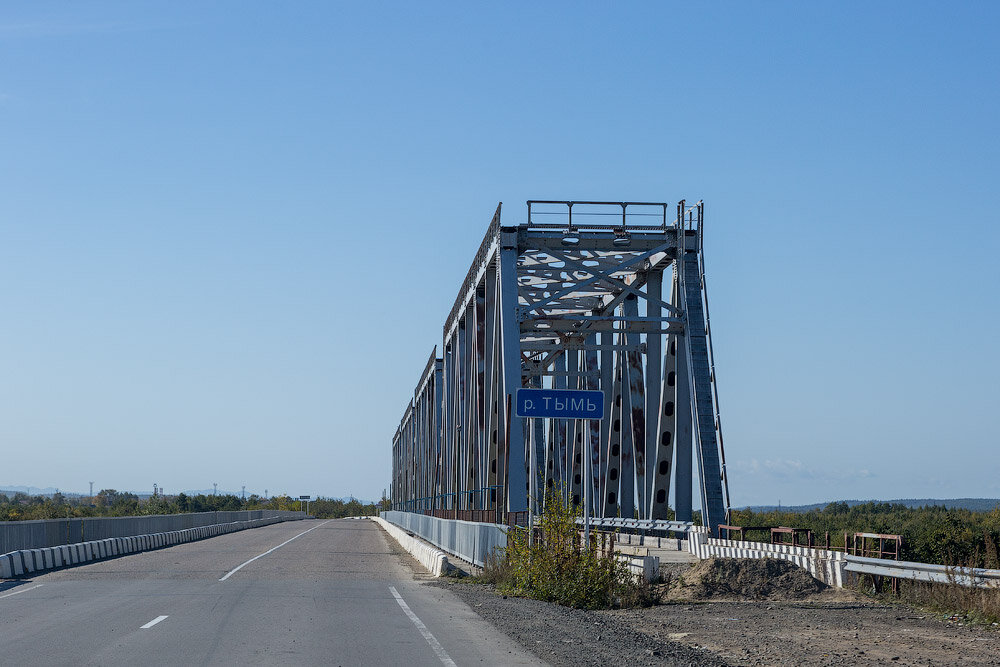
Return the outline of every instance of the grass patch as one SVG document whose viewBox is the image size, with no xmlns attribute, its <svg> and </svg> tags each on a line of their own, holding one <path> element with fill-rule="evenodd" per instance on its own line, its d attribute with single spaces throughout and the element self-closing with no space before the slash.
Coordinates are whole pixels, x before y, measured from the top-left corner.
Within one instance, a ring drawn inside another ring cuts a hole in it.
<svg viewBox="0 0 1000 667">
<path fill-rule="evenodd" d="M 870 579 L 863 578 L 859 580 L 859 589 L 865 594 L 874 596 L 884 601 L 901 602 L 930 611 L 943 614 L 950 618 L 976 624 L 991 625 L 1000 625 L 1000 588 L 982 588 L 959 584 L 957 575 L 970 573 L 972 567 L 985 567 L 989 569 L 1000 569 L 1000 559 L 996 542 L 986 534 L 982 546 L 974 549 L 969 559 L 975 566 L 957 567 L 949 572 L 949 583 L 936 583 L 900 580 L 898 596 L 879 592 Z"/>
<path fill-rule="evenodd" d="M 970 623 L 992 625 L 1000 624 L 1000 590 L 993 588 L 974 588 L 950 583 L 900 582 L 900 594 L 897 599 L 906 603 Z"/>
</svg>

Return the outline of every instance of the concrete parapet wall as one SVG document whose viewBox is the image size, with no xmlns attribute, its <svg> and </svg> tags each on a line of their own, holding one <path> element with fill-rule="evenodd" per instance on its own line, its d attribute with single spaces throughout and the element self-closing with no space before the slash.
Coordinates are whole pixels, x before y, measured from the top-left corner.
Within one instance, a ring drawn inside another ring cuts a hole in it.
<svg viewBox="0 0 1000 667">
<path fill-rule="evenodd" d="M 36 572 L 88 562 L 212 537 L 247 529 L 254 528 L 290 520 L 299 520 L 305 517 L 303 513 L 295 512 L 285 516 L 251 519 L 141 535 L 108 538 L 48 547 L 15 550 L 0 555 L 0 578 L 13 578 Z"/>
<path fill-rule="evenodd" d="M 619 559 L 627 563 L 630 571 L 638 578 L 648 583 L 656 581 L 659 577 L 660 561 L 659 557 L 650 555 L 637 555 L 622 553 L 616 551 L 614 555 Z"/>
<path fill-rule="evenodd" d="M 144 516 L 79 518 L 0 522 L 0 554 L 17 550 L 42 548 L 116 537 L 128 537 L 244 521 L 275 518 L 281 516 L 304 518 L 305 513 L 273 510 L 248 510 L 244 511 L 226 511 Z"/>
<path fill-rule="evenodd" d="M 396 511 L 381 512 L 381 518 L 414 534 L 443 550 L 479 567 L 483 567 L 487 556 L 496 548 L 506 548 L 507 540 L 507 527 L 498 524 L 471 522 L 451 519 L 443 519 L 416 513 Z"/>
<path fill-rule="evenodd" d="M 446 553 L 433 547 L 410 535 L 403 529 L 379 517 L 371 517 L 379 525 L 408 552 L 435 576 L 441 576 L 447 573 L 449 567 Z"/>
</svg>

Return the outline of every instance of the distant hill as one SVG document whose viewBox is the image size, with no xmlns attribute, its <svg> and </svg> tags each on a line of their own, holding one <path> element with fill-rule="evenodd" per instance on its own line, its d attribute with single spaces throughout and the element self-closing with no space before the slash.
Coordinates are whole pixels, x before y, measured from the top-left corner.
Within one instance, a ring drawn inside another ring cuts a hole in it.
<svg viewBox="0 0 1000 667">
<path fill-rule="evenodd" d="M 941 506 L 951 509 L 967 509 L 973 511 L 989 511 L 1000 506 L 1000 499 L 990 498 L 960 498 L 956 499 L 905 499 L 883 500 L 846 500 L 829 502 L 845 502 L 849 507 L 871 502 L 883 504 L 898 504 L 913 508 L 929 506 Z M 826 502 L 807 505 L 787 506 L 746 506 L 738 509 L 748 509 L 755 512 L 785 511 L 796 513 L 803 513 L 813 510 L 820 510 L 831 504 Z"/>
</svg>

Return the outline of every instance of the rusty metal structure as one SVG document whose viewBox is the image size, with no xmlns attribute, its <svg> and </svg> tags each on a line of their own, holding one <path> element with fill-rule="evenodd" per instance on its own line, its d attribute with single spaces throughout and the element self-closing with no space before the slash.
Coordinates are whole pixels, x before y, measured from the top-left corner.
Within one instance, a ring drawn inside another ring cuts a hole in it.
<svg viewBox="0 0 1000 667">
<path fill-rule="evenodd" d="M 504 226 L 499 205 L 444 325 L 441 347 L 433 350 L 393 438 L 391 497 L 393 508 L 455 518 L 470 513 L 505 523 L 509 512 L 544 511 L 545 489 L 562 494 L 567 502 L 587 505 L 590 516 L 650 519 L 691 520 L 696 481 L 703 521 L 715 532 L 728 517 L 729 501 L 703 261 L 704 203 L 533 201 L 527 202 L 527 222 Z M 573 420 L 514 417 L 511 410 L 516 390 L 523 387 L 604 391 L 604 419 Z"/>
</svg>

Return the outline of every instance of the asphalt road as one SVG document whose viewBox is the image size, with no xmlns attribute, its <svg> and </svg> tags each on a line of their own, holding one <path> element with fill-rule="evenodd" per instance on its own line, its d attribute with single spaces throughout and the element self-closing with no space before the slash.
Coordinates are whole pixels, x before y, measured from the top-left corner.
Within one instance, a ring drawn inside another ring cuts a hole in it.
<svg viewBox="0 0 1000 667">
<path fill-rule="evenodd" d="M 0 581 L 0 665 L 408 665 L 536 665 L 540 662 L 486 622 L 448 590 L 424 585 L 423 569 L 368 520 L 311 520 L 283 523 L 70 568 L 20 580 Z"/>
</svg>

